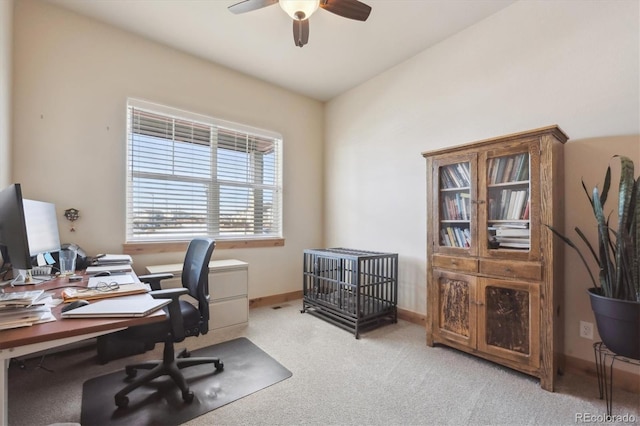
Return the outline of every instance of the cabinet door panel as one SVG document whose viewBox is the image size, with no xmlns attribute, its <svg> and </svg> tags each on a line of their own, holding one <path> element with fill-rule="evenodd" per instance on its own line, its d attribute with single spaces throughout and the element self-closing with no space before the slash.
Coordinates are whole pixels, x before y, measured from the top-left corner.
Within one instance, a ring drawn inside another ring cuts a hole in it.
<svg viewBox="0 0 640 426">
<path fill-rule="evenodd" d="M 437 315 L 434 333 L 442 339 L 454 341 L 473 348 L 476 346 L 476 303 L 475 299 L 476 289 L 476 277 L 470 275 L 450 273 L 434 269 L 434 280 L 438 285 L 437 300 Z"/>
<path fill-rule="evenodd" d="M 505 281 L 490 279 L 481 279 L 478 294 L 479 303 L 478 322 L 479 327 L 478 350 L 528 365 L 535 368 L 539 367 L 539 284 Z"/>
</svg>

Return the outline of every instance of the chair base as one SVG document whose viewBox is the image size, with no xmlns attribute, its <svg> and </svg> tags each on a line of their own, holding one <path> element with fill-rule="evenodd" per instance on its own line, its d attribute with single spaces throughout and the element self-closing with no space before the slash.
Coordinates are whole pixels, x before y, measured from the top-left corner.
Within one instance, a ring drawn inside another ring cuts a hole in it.
<svg viewBox="0 0 640 426">
<path fill-rule="evenodd" d="M 194 395 L 189 389 L 188 385 L 180 370 L 187 367 L 204 364 L 214 364 L 216 373 L 224 370 L 224 364 L 220 359 L 211 357 L 199 357 L 191 358 L 189 353 L 185 349 L 176 358 L 174 355 L 174 349 L 173 342 L 166 342 L 164 347 L 163 356 L 163 360 L 150 361 L 138 364 L 128 365 L 124 368 L 128 378 L 132 378 L 136 376 L 139 369 L 150 370 L 144 375 L 136 379 L 121 390 L 115 395 L 115 403 L 118 408 L 127 408 L 129 401 L 128 394 L 139 387 L 150 382 L 158 377 L 166 375 L 170 376 L 182 392 L 182 397 L 185 402 L 189 403 L 193 401 Z"/>
</svg>

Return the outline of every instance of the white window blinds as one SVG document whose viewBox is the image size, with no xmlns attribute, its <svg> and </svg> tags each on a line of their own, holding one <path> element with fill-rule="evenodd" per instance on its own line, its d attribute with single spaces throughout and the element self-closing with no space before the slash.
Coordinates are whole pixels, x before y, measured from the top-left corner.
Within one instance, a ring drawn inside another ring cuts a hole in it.
<svg viewBox="0 0 640 426">
<path fill-rule="evenodd" d="M 130 100 L 128 105 L 127 156 L 128 165 L 127 194 L 127 242 L 188 240 L 196 236 L 210 236 L 220 239 L 282 238 L 282 184 L 281 180 L 282 139 L 276 134 L 139 101 Z"/>
</svg>

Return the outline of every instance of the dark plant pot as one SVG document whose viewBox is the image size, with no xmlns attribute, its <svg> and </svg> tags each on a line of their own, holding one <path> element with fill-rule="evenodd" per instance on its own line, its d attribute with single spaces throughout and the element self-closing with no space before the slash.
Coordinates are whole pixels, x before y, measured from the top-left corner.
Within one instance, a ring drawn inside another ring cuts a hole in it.
<svg viewBox="0 0 640 426">
<path fill-rule="evenodd" d="M 591 302 L 591 306 L 595 316 L 598 332 L 603 342 L 612 352 L 625 357 L 635 359 L 640 359 L 640 302 L 622 300 L 605 297 L 600 295 L 598 289 L 592 288 L 588 290 Z"/>
</svg>

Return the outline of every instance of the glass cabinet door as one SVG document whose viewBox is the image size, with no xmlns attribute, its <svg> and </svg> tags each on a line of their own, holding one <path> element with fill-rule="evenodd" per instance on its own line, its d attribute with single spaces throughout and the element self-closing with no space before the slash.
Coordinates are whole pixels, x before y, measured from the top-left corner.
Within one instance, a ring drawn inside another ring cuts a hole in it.
<svg viewBox="0 0 640 426">
<path fill-rule="evenodd" d="M 438 252 L 456 252 L 465 251 L 471 254 L 477 254 L 477 247 L 475 241 L 476 228 L 475 224 L 477 215 L 475 202 L 476 186 L 475 178 L 476 164 L 476 156 L 466 156 L 443 162 L 435 162 L 433 183 L 438 186 L 434 189 L 437 194 L 437 227 L 438 235 L 435 239 Z"/>
<path fill-rule="evenodd" d="M 482 229 L 487 234 L 483 239 L 481 254 L 488 256 L 500 256 L 498 252 L 508 250 L 510 258 L 525 259 L 537 258 L 538 248 L 538 240 L 531 237 L 536 234 L 532 228 L 532 211 L 538 204 L 535 194 L 537 193 L 536 179 L 532 179 L 532 174 L 536 174 L 536 168 L 531 166 L 537 163 L 538 154 L 530 152 L 528 143 L 520 146 L 511 147 L 501 152 L 489 152 L 482 162 L 482 187 L 480 220 L 485 224 Z"/>
</svg>

